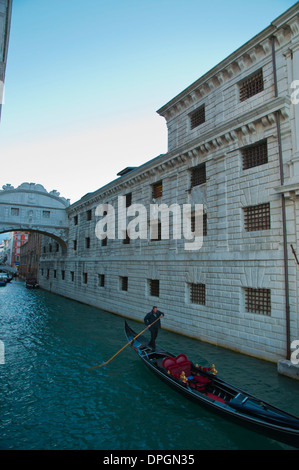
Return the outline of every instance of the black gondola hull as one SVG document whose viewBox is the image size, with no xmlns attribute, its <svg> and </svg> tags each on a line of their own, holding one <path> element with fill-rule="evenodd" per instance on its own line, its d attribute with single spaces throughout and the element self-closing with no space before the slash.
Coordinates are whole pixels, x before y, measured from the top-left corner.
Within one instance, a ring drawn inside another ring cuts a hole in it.
<svg viewBox="0 0 299 470">
<path fill-rule="evenodd" d="M 234 407 L 227 402 L 219 402 L 217 396 L 211 397 L 192 389 L 186 384 L 168 374 L 166 370 L 157 366 L 157 359 L 167 356 L 172 357 L 176 357 L 172 354 L 167 352 L 160 348 L 155 352 L 148 347 L 145 338 L 139 336 L 138 341 L 133 342 L 132 346 L 145 365 L 149 369 L 165 383 L 182 395 L 203 407 L 230 421 L 270 438 L 297 448 L 299 448 L 299 419 L 270 405 L 263 401 L 263 407 L 258 410 L 258 414 L 252 415 L 252 411 L 249 406 Z M 251 402 L 255 404 L 262 402 L 258 399 L 206 372 L 201 372 L 201 375 L 211 378 L 216 385 L 223 389 L 227 389 L 232 394 L 245 396 L 249 403 Z M 126 323 L 126 334 L 129 341 L 137 335 Z"/>
</svg>

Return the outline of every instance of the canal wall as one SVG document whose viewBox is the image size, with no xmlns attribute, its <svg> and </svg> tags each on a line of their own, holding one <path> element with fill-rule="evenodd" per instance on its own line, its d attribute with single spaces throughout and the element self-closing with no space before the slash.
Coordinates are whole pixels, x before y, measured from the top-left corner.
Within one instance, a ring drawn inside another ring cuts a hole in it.
<svg viewBox="0 0 299 470">
<path fill-rule="evenodd" d="M 299 116 L 291 86 L 299 66 L 298 27 L 298 3 L 268 27 L 160 109 L 158 113 L 166 119 L 168 131 L 168 152 L 149 161 L 137 168 L 126 168 L 117 179 L 96 191 L 87 195 L 66 209 L 69 223 L 67 250 L 64 254 L 51 238 L 43 237 L 39 276 L 39 282 L 42 288 L 127 317 L 140 320 L 155 305 L 164 312 L 163 326 L 172 331 L 274 362 L 285 359 L 292 341 L 299 339 L 298 308 L 298 254 L 299 186 Z M 193 238 L 189 239 L 181 226 L 181 237 L 178 239 L 173 213 L 169 217 L 169 235 L 163 238 L 165 223 L 161 209 L 162 204 L 168 209 L 175 203 L 182 216 L 184 204 L 190 206 L 189 220 Z M 202 245 L 194 230 L 197 205 L 201 207 Z M 155 212 L 158 238 L 150 236 L 153 216 Z M 139 239 L 128 236 L 130 222 L 132 231 L 139 232 Z M 108 226 L 111 230 L 108 239 L 100 239 Z M 125 205 L 120 207 L 120 197 Z"/>
</svg>

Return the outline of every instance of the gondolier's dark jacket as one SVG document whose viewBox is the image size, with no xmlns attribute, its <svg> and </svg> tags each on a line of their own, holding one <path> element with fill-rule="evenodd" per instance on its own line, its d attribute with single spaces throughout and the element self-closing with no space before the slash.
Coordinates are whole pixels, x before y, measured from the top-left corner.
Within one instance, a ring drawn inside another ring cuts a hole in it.
<svg viewBox="0 0 299 470">
<path fill-rule="evenodd" d="M 161 316 L 161 315 L 164 316 L 164 313 L 158 310 L 155 312 L 154 313 L 153 310 L 151 311 L 145 315 L 144 319 L 144 323 L 147 325 L 149 325 L 154 322 L 157 318 Z M 157 329 L 161 327 L 161 322 L 162 321 L 158 320 L 149 328 L 149 330 L 153 330 Z"/>
</svg>

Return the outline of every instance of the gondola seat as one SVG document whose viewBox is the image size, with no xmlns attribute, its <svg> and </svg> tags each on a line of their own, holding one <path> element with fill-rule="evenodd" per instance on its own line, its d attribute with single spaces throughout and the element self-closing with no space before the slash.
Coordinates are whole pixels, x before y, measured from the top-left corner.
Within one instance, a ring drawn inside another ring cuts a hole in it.
<svg viewBox="0 0 299 470">
<path fill-rule="evenodd" d="M 168 372 L 171 376 L 180 379 L 183 371 L 188 381 L 188 385 L 192 388 L 194 388 L 199 391 L 203 391 L 208 383 L 211 381 L 209 378 L 198 375 L 193 375 L 191 368 L 192 368 L 192 363 L 190 362 L 185 354 L 179 354 L 176 358 L 172 357 L 165 357 L 163 360 L 162 365 Z"/>
<path fill-rule="evenodd" d="M 183 371 L 187 377 L 191 375 L 191 368 L 192 364 L 187 358 L 185 354 L 180 354 L 175 358 L 171 357 L 167 357 L 163 359 L 163 363 L 162 364 L 165 369 L 170 372 L 171 375 L 176 378 L 179 378 Z"/>
</svg>

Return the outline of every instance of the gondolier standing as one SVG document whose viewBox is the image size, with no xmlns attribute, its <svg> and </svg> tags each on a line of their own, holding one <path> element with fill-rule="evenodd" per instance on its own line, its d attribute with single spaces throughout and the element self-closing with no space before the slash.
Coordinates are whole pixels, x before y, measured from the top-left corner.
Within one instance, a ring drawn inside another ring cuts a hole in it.
<svg viewBox="0 0 299 470">
<path fill-rule="evenodd" d="M 151 347 L 154 351 L 155 349 L 155 341 L 157 337 L 159 328 L 161 327 L 161 321 L 156 319 L 162 316 L 164 316 L 164 313 L 158 310 L 156 306 L 153 306 L 152 310 L 144 316 L 144 324 L 149 325 L 155 322 L 149 329 L 151 334 L 151 339 L 149 343 L 149 347 Z"/>
</svg>

